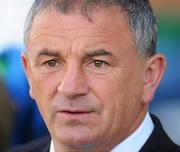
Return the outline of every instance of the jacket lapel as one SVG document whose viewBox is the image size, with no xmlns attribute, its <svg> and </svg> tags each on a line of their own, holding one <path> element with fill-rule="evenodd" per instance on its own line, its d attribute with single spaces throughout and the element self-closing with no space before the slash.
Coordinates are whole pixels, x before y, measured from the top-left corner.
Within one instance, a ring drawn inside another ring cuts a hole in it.
<svg viewBox="0 0 180 152">
<path fill-rule="evenodd" d="M 164 151 L 171 151 L 176 149 L 176 146 L 167 135 L 164 130 L 158 118 L 155 116 L 151 114 L 152 119 L 154 123 L 154 127 L 155 126 L 153 131 L 150 137 L 143 147 L 141 148 L 140 152 L 144 152 L 151 151 L 155 152 Z"/>
</svg>

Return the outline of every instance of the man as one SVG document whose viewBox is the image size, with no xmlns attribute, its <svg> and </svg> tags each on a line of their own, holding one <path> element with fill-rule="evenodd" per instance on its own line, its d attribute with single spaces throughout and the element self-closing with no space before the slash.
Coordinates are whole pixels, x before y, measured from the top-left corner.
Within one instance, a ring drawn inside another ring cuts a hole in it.
<svg viewBox="0 0 180 152">
<path fill-rule="evenodd" d="M 148 0 L 41 0 L 36 0 L 31 9 L 25 27 L 25 42 L 26 50 L 22 56 L 23 65 L 30 84 L 30 94 L 34 98 L 45 121 L 51 136 L 23 147 L 16 149 L 16 151 L 63 152 L 110 152 L 167 151 L 179 151 L 179 147 L 172 142 L 163 130 L 159 121 L 156 117 L 148 113 L 148 107 L 162 78 L 166 65 L 164 56 L 156 53 L 156 25 L 152 10 Z"/>
</svg>

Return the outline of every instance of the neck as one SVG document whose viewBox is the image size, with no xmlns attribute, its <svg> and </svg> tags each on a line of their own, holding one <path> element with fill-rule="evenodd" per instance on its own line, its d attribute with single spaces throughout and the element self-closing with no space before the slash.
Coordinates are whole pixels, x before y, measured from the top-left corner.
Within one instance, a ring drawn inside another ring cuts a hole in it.
<svg viewBox="0 0 180 152">
<path fill-rule="evenodd" d="M 124 138 L 125 139 L 133 133 L 140 125 L 144 119 L 148 110 L 148 105 L 143 105 L 137 114 L 136 117 L 135 121 L 133 123 L 132 129 L 131 127 L 130 130 L 129 130 Z"/>
</svg>

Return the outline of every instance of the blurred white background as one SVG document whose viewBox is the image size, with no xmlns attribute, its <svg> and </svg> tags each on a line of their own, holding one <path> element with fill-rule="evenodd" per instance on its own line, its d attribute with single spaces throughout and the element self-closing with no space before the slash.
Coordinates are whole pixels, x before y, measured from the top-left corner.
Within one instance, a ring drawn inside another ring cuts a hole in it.
<svg viewBox="0 0 180 152">
<path fill-rule="evenodd" d="M 29 9 L 32 4 L 33 0 L 0 0 L 0 51 L 2 47 L 4 47 L 10 43 L 15 43 L 22 44 L 23 40 L 23 29 L 26 15 L 27 15 Z"/>
</svg>

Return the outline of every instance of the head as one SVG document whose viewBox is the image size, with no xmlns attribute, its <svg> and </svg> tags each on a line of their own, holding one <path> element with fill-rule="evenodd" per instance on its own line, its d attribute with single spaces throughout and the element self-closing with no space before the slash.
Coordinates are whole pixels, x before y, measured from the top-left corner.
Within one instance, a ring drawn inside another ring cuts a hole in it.
<svg viewBox="0 0 180 152">
<path fill-rule="evenodd" d="M 92 151 L 96 151 L 100 150 L 107 151 L 111 150 L 114 146 L 128 137 L 141 123 L 148 109 L 148 105 L 152 99 L 164 72 L 165 66 L 165 60 L 162 54 L 156 54 L 156 25 L 152 10 L 148 0 L 79 0 L 75 1 L 71 0 L 37 0 L 34 3 L 26 21 L 24 42 L 25 40 L 26 51 L 22 56 L 24 67 L 30 86 L 30 93 L 36 102 L 48 128 L 55 145 L 55 149 L 62 149 L 65 151 L 83 151 L 87 150 Z"/>
</svg>

